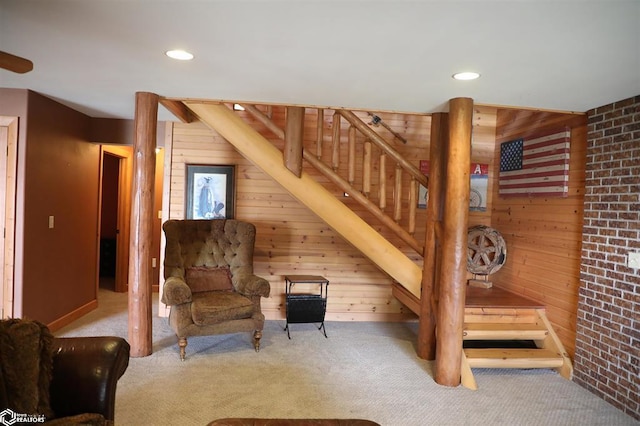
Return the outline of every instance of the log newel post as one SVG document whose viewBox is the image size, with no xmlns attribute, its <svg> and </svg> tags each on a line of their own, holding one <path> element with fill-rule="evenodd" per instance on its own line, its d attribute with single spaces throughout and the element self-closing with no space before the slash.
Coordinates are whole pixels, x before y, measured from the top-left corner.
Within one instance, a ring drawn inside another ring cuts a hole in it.
<svg viewBox="0 0 640 426">
<path fill-rule="evenodd" d="M 435 381 L 439 384 L 447 386 L 459 386 L 461 379 L 462 342 L 466 289 L 466 263 L 470 180 L 471 138 L 473 107 L 473 100 L 468 98 L 455 98 L 450 101 L 449 124 L 449 144 L 446 163 L 446 193 L 444 205 L 441 264 L 439 276 L 439 302 L 437 316 L 435 374 Z"/>
<path fill-rule="evenodd" d="M 285 165 L 295 176 L 300 177 L 302 172 L 303 145 L 304 129 L 305 108 L 292 106 L 286 108 L 285 140 L 284 153 L 283 152 Z"/>
<path fill-rule="evenodd" d="M 128 334 L 132 357 L 141 357 L 150 355 L 152 351 L 152 287 L 151 244 L 153 237 L 155 162 L 155 153 L 159 96 L 154 93 L 137 92 L 136 97 L 133 155 L 133 176 L 132 183 L 129 269 L 128 306 Z"/>
<path fill-rule="evenodd" d="M 440 249 L 437 239 L 436 227 L 441 226 L 443 200 L 444 196 L 445 162 L 445 156 L 448 145 L 448 113 L 434 113 L 431 120 L 430 151 L 430 159 L 426 224 L 424 256 L 418 341 L 418 357 L 429 360 L 435 360 L 436 337 L 435 333 L 436 325 L 438 289 L 437 282 L 437 262 L 442 259 L 438 254 Z"/>
</svg>

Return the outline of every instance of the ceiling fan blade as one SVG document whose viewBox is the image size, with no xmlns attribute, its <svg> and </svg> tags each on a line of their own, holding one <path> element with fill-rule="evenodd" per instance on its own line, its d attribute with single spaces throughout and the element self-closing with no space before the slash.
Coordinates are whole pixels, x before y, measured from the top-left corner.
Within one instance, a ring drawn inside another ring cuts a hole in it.
<svg viewBox="0 0 640 426">
<path fill-rule="evenodd" d="M 31 71 L 33 68 L 33 64 L 30 60 L 17 56 L 1 51 L 0 52 L 0 67 L 17 73 L 25 73 Z"/>
</svg>

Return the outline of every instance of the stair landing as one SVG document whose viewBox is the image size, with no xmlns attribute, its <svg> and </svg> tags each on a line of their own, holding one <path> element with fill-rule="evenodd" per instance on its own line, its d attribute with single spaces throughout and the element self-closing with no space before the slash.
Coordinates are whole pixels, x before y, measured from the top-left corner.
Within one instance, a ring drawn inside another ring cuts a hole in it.
<svg viewBox="0 0 640 426">
<path fill-rule="evenodd" d="M 544 305 L 530 299 L 497 287 L 485 288 L 467 286 L 465 304 L 466 312 L 477 312 L 478 309 L 501 309 L 505 310 L 514 309 L 545 309 Z M 396 281 L 392 286 L 393 295 L 413 312 L 420 316 L 420 300 Z"/>
<path fill-rule="evenodd" d="M 465 308 L 501 308 L 524 309 L 545 309 L 544 305 L 530 299 L 497 287 L 485 288 L 467 286 L 466 293 Z"/>
</svg>

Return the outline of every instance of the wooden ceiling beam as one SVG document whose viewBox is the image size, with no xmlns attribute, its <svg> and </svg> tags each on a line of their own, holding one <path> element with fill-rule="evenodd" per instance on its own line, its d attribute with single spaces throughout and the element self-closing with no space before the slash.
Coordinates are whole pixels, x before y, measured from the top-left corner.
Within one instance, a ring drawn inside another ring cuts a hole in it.
<svg viewBox="0 0 640 426">
<path fill-rule="evenodd" d="M 159 99 L 159 103 L 164 107 L 181 121 L 184 123 L 190 123 L 195 121 L 195 117 L 191 111 L 184 105 L 182 101 L 164 98 Z"/>
</svg>

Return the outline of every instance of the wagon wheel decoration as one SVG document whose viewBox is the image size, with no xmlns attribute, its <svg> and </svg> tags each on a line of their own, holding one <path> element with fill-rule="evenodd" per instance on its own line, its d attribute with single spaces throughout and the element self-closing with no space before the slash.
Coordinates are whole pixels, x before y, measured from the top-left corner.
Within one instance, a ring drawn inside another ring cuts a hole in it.
<svg viewBox="0 0 640 426">
<path fill-rule="evenodd" d="M 478 208 L 482 206 L 482 197 L 479 191 L 475 189 L 471 188 L 470 191 L 470 207 L 473 208 Z"/>
<path fill-rule="evenodd" d="M 506 259 L 506 243 L 498 231 L 492 228 L 483 225 L 480 225 L 469 228 L 468 235 L 467 268 L 469 272 L 478 275 L 488 275 L 498 271 L 502 266 Z"/>
</svg>

